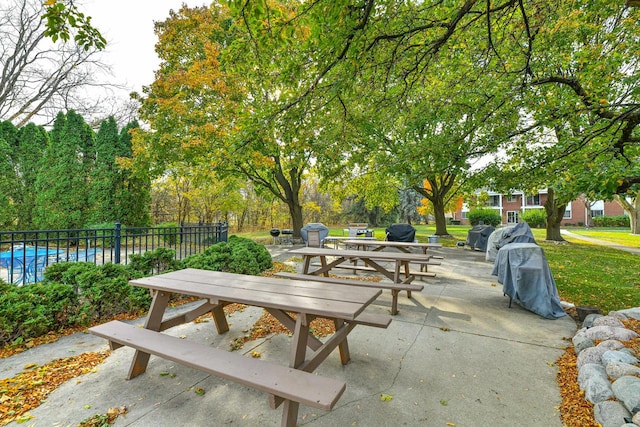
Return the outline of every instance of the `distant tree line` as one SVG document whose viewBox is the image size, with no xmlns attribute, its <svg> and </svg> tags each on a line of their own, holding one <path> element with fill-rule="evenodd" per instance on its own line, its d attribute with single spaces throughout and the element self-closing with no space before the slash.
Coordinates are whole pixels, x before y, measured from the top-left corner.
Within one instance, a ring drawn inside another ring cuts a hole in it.
<svg viewBox="0 0 640 427">
<path fill-rule="evenodd" d="M 83 228 L 98 224 L 119 221 L 126 226 L 145 226 L 151 223 L 150 215 L 151 183 L 148 178 L 138 176 L 121 166 L 123 159 L 132 158 L 131 137 L 130 130 L 138 127 L 138 122 L 132 122 L 119 130 L 114 117 L 102 121 L 96 133 L 79 114 L 72 110 L 66 113 L 59 112 L 50 131 L 32 123 L 19 128 L 8 121 L 0 122 L 0 228 L 4 230 L 59 229 Z"/>
</svg>

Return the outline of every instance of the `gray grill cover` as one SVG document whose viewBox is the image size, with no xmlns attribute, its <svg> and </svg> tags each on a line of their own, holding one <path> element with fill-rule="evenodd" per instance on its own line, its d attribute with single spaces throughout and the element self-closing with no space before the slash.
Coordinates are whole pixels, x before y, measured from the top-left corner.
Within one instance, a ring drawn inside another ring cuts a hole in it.
<svg viewBox="0 0 640 427">
<path fill-rule="evenodd" d="M 476 225 L 468 232 L 466 244 L 473 249 L 478 249 L 483 252 L 487 250 L 487 243 L 488 239 L 491 234 L 495 229 L 492 225 Z"/>
<path fill-rule="evenodd" d="M 393 224 L 386 228 L 386 238 L 388 241 L 407 242 L 414 242 L 415 238 L 416 230 L 414 227 L 409 224 L 404 224 L 401 223 L 397 224 Z"/>
<path fill-rule="evenodd" d="M 301 236 L 304 242 L 307 242 L 307 230 L 319 230 L 319 236 L 321 241 L 329 235 L 329 229 L 324 224 L 320 223 L 309 223 L 301 228 Z"/>
<path fill-rule="evenodd" d="M 516 225 L 495 230 L 488 238 L 486 253 L 486 261 L 494 262 L 499 249 L 509 243 L 537 243 L 527 222 L 521 222 Z"/>
<path fill-rule="evenodd" d="M 510 243 L 499 249 L 492 274 L 498 277 L 498 282 L 503 285 L 503 293 L 523 307 L 543 317 L 550 319 L 555 319 L 566 315 L 561 305 L 556 285 L 550 270 L 542 248 L 534 243 Z"/>
</svg>

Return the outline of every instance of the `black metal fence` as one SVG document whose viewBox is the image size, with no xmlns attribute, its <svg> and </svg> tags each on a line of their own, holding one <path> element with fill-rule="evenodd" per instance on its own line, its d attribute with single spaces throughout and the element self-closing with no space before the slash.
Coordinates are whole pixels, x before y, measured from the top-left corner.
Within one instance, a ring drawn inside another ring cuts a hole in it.
<svg viewBox="0 0 640 427">
<path fill-rule="evenodd" d="M 183 224 L 173 227 L 130 227 L 124 228 L 117 222 L 113 228 L 16 231 L 0 232 L 0 277 L 9 283 L 22 284 L 37 282 L 42 280 L 44 268 L 55 262 L 80 261 L 102 264 L 109 262 L 117 264 L 128 264 L 130 254 L 142 254 L 160 247 L 174 249 L 176 253 L 176 259 L 182 259 L 190 255 L 202 252 L 206 248 L 216 243 L 228 240 L 228 224 L 220 222 L 211 224 Z"/>
</svg>

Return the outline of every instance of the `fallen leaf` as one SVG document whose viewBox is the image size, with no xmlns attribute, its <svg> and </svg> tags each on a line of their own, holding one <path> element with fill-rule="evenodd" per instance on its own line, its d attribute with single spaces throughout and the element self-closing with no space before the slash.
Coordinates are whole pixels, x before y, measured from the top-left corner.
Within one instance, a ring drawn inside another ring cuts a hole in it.
<svg viewBox="0 0 640 427">
<path fill-rule="evenodd" d="M 387 394 L 383 394 L 380 396 L 380 400 L 385 401 L 391 401 L 393 398 L 393 396 Z"/>
<path fill-rule="evenodd" d="M 201 388 L 195 388 L 194 392 L 199 395 L 201 396 L 205 394 L 205 390 Z"/>
</svg>

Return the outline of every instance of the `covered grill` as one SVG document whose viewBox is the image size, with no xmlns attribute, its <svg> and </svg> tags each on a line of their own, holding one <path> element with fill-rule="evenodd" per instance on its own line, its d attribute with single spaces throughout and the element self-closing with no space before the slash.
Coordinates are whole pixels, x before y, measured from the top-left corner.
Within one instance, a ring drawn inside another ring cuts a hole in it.
<svg viewBox="0 0 640 427">
<path fill-rule="evenodd" d="M 312 230 L 315 231 L 317 230 L 319 233 L 319 240 L 321 241 L 329 235 L 329 229 L 324 224 L 320 223 L 309 223 L 302 227 L 300 233 L 303 240 L 306 244 L 308 241 L 308 231 Z"/>
<path fill-rule="evenodd" d="M 386 228 L 386 241 L 409 242 L 414 242 L 415 240 L 416 229 L 409 224 L 393 224 Z"/>
</svg>

